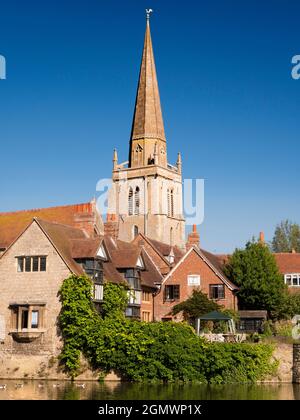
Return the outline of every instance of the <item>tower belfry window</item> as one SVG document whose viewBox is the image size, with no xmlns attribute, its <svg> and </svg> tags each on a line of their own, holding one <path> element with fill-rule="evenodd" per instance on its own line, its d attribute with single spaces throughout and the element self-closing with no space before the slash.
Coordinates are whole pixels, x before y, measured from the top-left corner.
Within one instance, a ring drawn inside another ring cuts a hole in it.
<svg viewBox="0 0 300 420">
<path fill-rule="evenodd" d="M 168 213 L 169 218 L 170 217 L 174 217 L 174 198 L 173 189 L 168 189 L 167 194 Z"/>
<path fill-rule="evenodd" d="M 135 215 L 139 215 L 140 213 L 140 191 L 139 187 L 136 187 L 134 200 L 135 202 L 135 212 L 134 210 Z"/>
<path fill-rule="evenodd" d="M 133 215 L 133 189 L 131 188 L 129 189 L 128 200 L 128 216 Z"/>
</svg>

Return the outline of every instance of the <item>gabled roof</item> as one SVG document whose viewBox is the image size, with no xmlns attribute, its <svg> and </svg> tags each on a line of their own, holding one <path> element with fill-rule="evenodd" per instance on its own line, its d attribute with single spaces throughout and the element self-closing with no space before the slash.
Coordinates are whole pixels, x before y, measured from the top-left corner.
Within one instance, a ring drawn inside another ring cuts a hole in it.
<svg viewBox="0 0 300 420">
<path fill-rule="evenodd" d="M 282 274 L 296 273 L 300 273 L 300 253 L 274 253 L 274 256 L 276 260 L 279 270 Z"/>
<path fill-rule="evenodd" d="M 160 284 L 162 283 L 163 277 L 159 270 L 158 269 L 145 249 L 143 248 L 142 250 L 142 254 L 143 260 L 145 264 L 145 270 L 141 270 L 141 284 L 144 286 L 155 287 L 155 285 Z"/>
<path fill-rule="evenodd" d="M 238 290 L 239 288 L 235 285 L 226 277 L 221 268 L 218 258 L 214 255 L 208 252 L 197 247 L 191 247 L 183 256 L 174 267 L 166 277 L 164 278 L 163 283 L 170 277 L 171 277 L 180 265 L 183 264 L 187 257 L 193 252 L 197 253 L 199 256 L 211 269 L 230 290 Z"/>
<path fill-rule="evenodd" d="M 81 240 L 86 236 L 82 230 L 65 225 L 59 224 L 54 222 L 50 222 L 39 219 L 34 219 L 47 236 L 54 246 L 64 261 L 71 271 L 75 274 L 80 275 L 84 274 L 82 267 L 76 263 L 72 256 L 72 244 L 74 240 Z"/>
<path fill-rule="evenodd" d="M 36 209 L 12 212 L 0 213 L 0 248 L 7 248 L 25 229 L 31 222 L 34 217 L 47 221 L 60 223 L 74 227 L 76 227 L 75 216 L 83 213 L 92 214 L 92 204 L 91 202 L 79 204 L 62 206 Z"/>
<path fill-rule="evenodd" d="M 71 247 L 72 257 L 76 259 L 83 258 L 93 258 L 96 256 L 99 249 L 101 245 L 102 239 L 103 241 L 103 236 L 98 236 L 100 237 L 92 238 L 76 239 L 71 241 Z"/>
</svg>

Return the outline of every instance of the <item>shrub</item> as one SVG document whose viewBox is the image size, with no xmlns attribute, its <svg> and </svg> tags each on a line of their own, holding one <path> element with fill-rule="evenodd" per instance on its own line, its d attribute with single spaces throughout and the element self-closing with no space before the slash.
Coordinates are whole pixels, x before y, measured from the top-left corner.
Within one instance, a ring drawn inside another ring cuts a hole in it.
<svg viewBox="0 0 300 420">
<path fill-rule="evenodd" d="M 184 323 L 164 322 L 149 323 L 127 320 L 124 315 L 124 311 L 127 301 L 127 291 L 125 286 L 108 283 L 104 287 L 104 305 L 101 317 L 95 310 L 91 298 L 91 281 L 85 277 L 72 276 L 65 280 L 60 291 L 62 303 L 62 310 L 60 316 L 60 324 L 64 340 L 64 346 L 60 359 L 72 379 L 78 374 L 80 367 L 80 353 L 86 357 L 94 368 L 100 369 L 105 373 L 113 369 L 124 379 L 134 381 L 157 381 L 162 382 L 181 381 L 185 382 L 192 381 L 215 383 L 256 381 L 273 372 L 276 366 L 270 361 L 273 349 L 271 345 L 263 345 L 223 343 L 210 344 L 195 334 L 193 328 Z"/>
</svg>

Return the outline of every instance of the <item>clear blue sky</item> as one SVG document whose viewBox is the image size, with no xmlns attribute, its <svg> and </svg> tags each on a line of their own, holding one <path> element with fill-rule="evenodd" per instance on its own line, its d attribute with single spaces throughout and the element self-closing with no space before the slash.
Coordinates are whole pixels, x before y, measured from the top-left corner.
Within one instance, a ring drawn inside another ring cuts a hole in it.
<svg viewBox="0 0 300 420">
<path fill-rule="evenodd" d="M 126 160 L 145 25 L 145 7 L 154 8 L 151 25 L 168 146 L 169 162 L 175 163 L 178 149 L 182 152 L 184 178 L 205 178 L 205 221 L 200 227 L 202 246 L 215 252 L 230 252 L 264 229 L 267 239 L 271 239 L 276 224 L 286 217 L 300 224 L 300 145 L 299 141 L 300 81 L 291 79 L 291 57 L 300 53 L 300 35 L 299 28 L 300 2 L 296 0 L 247 0 L 185 1 L 151 0 L 104 1 L 98 0 L 52 0 L 36 1 L 10 0 L 0 5 L 0 53 L 7 59 L 7 81 L 0 80 L 0 125 L 1 155 L 0 212 L 82 202 L 94 197 L 97 179 L 111 176 L 113 148 L 117 146 L 120 160 Z"/>
</svg>

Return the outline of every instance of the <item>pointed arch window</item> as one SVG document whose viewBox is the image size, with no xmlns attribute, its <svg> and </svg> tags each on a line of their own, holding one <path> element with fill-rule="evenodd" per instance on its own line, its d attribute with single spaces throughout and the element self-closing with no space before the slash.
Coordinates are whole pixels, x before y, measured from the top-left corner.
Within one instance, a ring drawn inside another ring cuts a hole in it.
<svg viewBox="0 0 300 420">
<path fill-rule="evenodd" d="M 128 216 L 133 215 L 133 190 L 130 186 L 128 197 Z"/>
<path fill-rule="evenodd" d="M 135 149 L 135 161 L 138 166 L 141 166 L 143 162 L 143 148 L 139 145 L 141 144 L 138 144 Z"/>
<path fill-rule="evenodd" d="M 168 211 L 168 216 L 170 217 L 174 217 L 174 194 L 173 189 L 168 189 L 167 192 Z"/>
<path fill-rule="evenodd" d="M 140 191 L 139 187 L 136 187 L 135 191 L 134 200 L 135 208 L 134 213 L 135 215 L 139 215 L 140 213 Z"/>
</svg>

